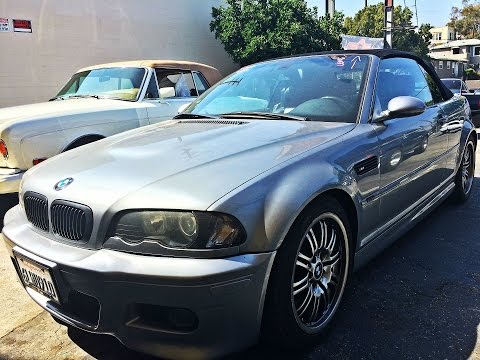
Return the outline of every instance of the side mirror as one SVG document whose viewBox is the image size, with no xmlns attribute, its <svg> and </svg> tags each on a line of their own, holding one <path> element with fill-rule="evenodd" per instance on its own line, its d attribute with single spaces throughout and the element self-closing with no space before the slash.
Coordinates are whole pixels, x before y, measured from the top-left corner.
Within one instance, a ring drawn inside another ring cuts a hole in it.
<svg viewBox="0 0 480 360">
<path fill-rule="evenodd" d="M 421 114 L 425 112 L 426 108 L 426 104 L 421 100 L 415 97 L 407 96 L 400 96 L 396 97 L 389 101 L 388 106 L 388 110 L 382 112 L 375 120 L 375 122 L 379 122 L 387 120 L 393 118 L 400 118 L 416 116 Z"/>
<path fill-rule="evenodd" d="M 175 88 L 173 87 L 163 87 L 165 88 L 160 88 L 160 97 L 163 98 L 168 98 L 175 97 L 176 95 Z"/>
</svg>

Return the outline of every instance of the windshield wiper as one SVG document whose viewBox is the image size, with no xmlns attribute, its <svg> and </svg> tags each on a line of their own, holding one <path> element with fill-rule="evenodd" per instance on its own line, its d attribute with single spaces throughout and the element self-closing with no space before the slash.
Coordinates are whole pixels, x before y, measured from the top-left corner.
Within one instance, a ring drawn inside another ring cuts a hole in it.
<svg viewBox="0 0 480 360">
<path fill-rule="evenodd" d="M 55 97 L 48 100 L 50 101 L 63 100 L 67 99 L 63 96 L 57 96 Z"/>
<path fill-rule="evenodd" d="M 219 115 L 222 118 L 247 118 L 275 120 L 286 120 L 305 121 L 309 121 L 310 119 L 306 117 L 284 114 L 276 113 L 254 112 L 234 112 L 230 113 L 227 113 Z"/>
<path fill-rule="evenodd" d="M 80 94 L 78 95 L 72 95 L 67 98 L 67 99 L 76 98 L 93 98 L 100 99 L 100 96 L 92 94 Z"/>
<path fill-rule="evenodd" d="M 212 116 L 199 114 L 187 113 L 182 113 L 173 117 L 173 119 L 214 119 L 217 117 Z"/>
</svg>

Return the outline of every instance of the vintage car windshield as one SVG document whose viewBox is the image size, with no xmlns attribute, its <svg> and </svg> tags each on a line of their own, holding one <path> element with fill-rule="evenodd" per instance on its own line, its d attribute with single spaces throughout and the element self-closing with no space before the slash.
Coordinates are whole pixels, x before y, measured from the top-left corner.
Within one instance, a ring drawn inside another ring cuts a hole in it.
<svg viewBox="0 0 480 360">
<path fill-rule="evenodd" d="M 369 62 L 369 56 L 361 55 L 317 55 L 313 56 L 287 58 L 261 63 L 247 67 L 231 75 L 212 88 L 189 106 L 184 113 L 185 116 L 235 116 L 235 114 L 243 116 L 250 114 L 254 117 L 269 119 L 282 118 L 281 116 L 259 116 L 259 112 L 265 115 L 277 115 L 284 114 L 286 119 L 290 116 L 316 121 L 347 122 L 354 123 L 357 119 Z"/>
<path fill-rule="evenodd" d="M 126 67 L 122 68 L 104 68 L 84 71 L 78 73 L 73 76 L 58 94 L 56 98 L 85 97 L 102 97 L 133 101 L 137 99 L 146 71 L 144 68 L 139 68 Z"/>
</svg>

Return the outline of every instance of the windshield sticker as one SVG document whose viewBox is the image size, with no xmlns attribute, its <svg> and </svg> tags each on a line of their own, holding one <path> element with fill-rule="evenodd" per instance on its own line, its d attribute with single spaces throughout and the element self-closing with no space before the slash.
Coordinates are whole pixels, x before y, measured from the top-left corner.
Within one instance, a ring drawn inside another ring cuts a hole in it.
<svg viewBox="0 0 480 360">
<path fill-rule="evenodd" d="M 351 61 L 352 64 L 351 69 L 353 70 L 357 63 L 357 62 L 361 62 L 361 57 L 359 56 L 355 56 Z"/>
<path fill-rule="evenodd" d="M 337 61 L 336 65 L 339 67 L 344 67 L 345 65 L 345 58 L 343 57 L 339 57 L 338 59 L 337 57 Z"/>
</svg>

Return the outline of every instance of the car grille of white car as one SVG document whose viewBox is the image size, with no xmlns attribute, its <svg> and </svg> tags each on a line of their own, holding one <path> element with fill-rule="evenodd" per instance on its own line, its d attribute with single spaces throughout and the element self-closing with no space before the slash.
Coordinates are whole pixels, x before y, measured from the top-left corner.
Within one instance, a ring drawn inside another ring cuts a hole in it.
<svg viewBox="0 0 480 360">
<path fill-rule="evenodd" d="M 50 223 L 47 198 L 42 195 L 35 193 L 27 192 L 24 197 L 25 210 L 27 218 L 32 225 L 44 231 L 48 232 L 50 228 L 49 224 L 51 224 L 51 229 L 54 235 L 68 240 L 88 242 L 93 226 L 93 217 L 92 210 L 87 206 L 80 204 L 63 200 L 55 200 L 50 207 Z"/>
</svg>

